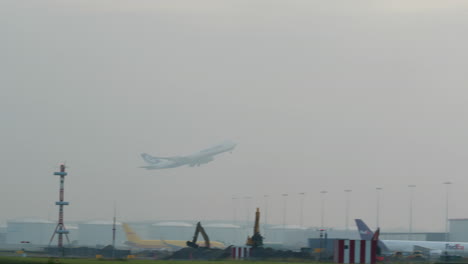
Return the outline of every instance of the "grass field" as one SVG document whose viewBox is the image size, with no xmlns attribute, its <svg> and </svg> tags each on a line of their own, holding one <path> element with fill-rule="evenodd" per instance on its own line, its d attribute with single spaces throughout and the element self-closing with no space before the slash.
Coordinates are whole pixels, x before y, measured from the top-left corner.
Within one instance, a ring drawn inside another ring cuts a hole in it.
<svg viewBox="0 0 468 264">
<path fill-rule="evenodd" d="M 284 264 L 291 263 L 297 264 L 299 262 L 290 262 L 256 261 L 236 261 L 232 260 L 214 261 L 177 261 L 155 260 L 139 260 L 135 259 L 129 260 L 118 260 L 96 259 L 72 259 L 48 258 L 12 257 L 4 257 L 0 256 L 0 264 L 107 264 L 120 264 L 118 263 L 126 264 L 124 263 L 133 264 L 147 264 L 151 263 L 168 264 L 212 264 L 216 263 L 223 264 L 275 264 L 280 263 Z M 318 263 L 316 262 L 300 262 L 303 263 Z"/>
</svg>

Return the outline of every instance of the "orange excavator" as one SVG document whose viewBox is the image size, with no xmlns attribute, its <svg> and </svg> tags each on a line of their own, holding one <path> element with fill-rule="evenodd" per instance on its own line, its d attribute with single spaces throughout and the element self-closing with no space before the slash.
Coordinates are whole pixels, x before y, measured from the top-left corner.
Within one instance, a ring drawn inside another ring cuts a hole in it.
<svg viewBox="0 0 468 264">
<path fill-rule="evenodd" d="M 259 208 L 256 209 L 255 218 L 255 222 L 253 232 L 254 230 L 253 235 L 252 237 L 248 236 L 246 244 L 247 246 L 251 246 L 253 248 L 262 247 L 263 245 L 263 236 L 261 236 L 260 231 L 260 213 Z"/>
<path fill-rule="evenodd" d="M 188 241 L 187 240 L 186 245 L 193 248 L 199 248 L 199 246 L 197 243 L 198 237 L 201 232 L 201 234 L 204 240 L 205 246 L 206 248 L 210 248 L 210 241 L 208 236 L 203 227 L 202 227 L 200 222 L 198 222 L 196 226 L 196 229 L 192 241 Z"/>
</svg>

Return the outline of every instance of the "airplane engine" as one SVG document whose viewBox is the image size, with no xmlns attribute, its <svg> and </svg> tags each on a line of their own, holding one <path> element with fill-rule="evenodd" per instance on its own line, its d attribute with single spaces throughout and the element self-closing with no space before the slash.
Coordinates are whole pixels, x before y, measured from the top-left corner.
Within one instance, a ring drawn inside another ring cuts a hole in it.
<svg viewBox="0 0 468 264">
<path fill-rule="evenodd" d="M 211 161 L 213 161 L 213 157 L 209 157 L 207 158 L 202 160 L 197 164 L 203 164 L 207 163 Z"/>
<path fill-rule="evenodd" d="M 201 166 L 199 165 L 207 163 L 213 160 L 213 157 L 206 157 L 208 158 L 201 159 L 194 163 L 192 163 L 188 166 L 194 167 L 192 166 Z"/>
</svg>

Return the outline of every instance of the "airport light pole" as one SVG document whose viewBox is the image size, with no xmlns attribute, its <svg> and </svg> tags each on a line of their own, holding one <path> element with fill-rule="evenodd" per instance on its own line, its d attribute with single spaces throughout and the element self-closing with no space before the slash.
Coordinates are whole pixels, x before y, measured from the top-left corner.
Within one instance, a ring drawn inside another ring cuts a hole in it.
<svg viewBox="0 0 468 264">
<path fill-rule="evenodd" d="M 408 186 L 410 189 L 410 197 L 409 214 L 409 229 L 408 240 L 412 240 L 413 224 L 413 209 L 414 191 L 414 187 L 415 189 L 416 185 L 408 185 Z"/>
<path fill-rule="evenodd" d="M 286 221 L 287 205 L 287 200 L 288 194 L 282 194 L 283 200 L 283 226 L 284 230 L 286 226 Z"/>
<path fill-rule="evenodd" d="M 114 213 L 113 220 L 112 237 L 112 259 L 116 258 L 115 257 L 115 248 L 116 232 L 116 204 L 114 200 Z"/>
<path fill-rule="evenodd" d="M 300 197 L 300 226 L 302 229 L 303 225 L 303 210 L 304 200 L 305 194 L 306 193 L 303 192 L 299 193 Z"/>
<path fill-rule="evenodd" d="M 232 196 L 233 212 L 233 224 L 236 225 L 237 225 L 237 202 L 238 198 L 236 196 Z"/>
<path fill-rule="evenodd" d="M 443 183 L 445 186 L 446 184 L 446 198 L 445 223 L 445 241 L 448 242 L 449 240 L 449 219 L 448 215 L 449 211 L 449 188 L 450 184 L 452 184 L 452 183 L 448 181 Z"/>
<path fill-rule="evenodd" d="M 380 226 L 380 194 L 383 189 L 384 188 L 378 187 L 376 189 L 377 194 L 376 201 L 376 227 L 379 228 Z"/>
<path fill-rule="evenodd" d="M 246 209 L 245 207 L 246 213 L 246 228 L 248 225 L 250 213 L 250 202 L 252 199 L 252 197 L 250 196 L 246 196 L 244 197 L 245 201 L 245 205 Z"/>
<path fill-rule="evenodd" d="M 347 190 L 344 190 L 346 197 L 346 201 L 345 216 L 345 220 L 346 234 L 349 235 L 349 208 L 350 204 L 349 199 L 349 194 L 353 191 L 349 189 L 345 189 Z"/>
<path fill-rule="evenodd" d="M 287 200 L 288 194 L 282 194 L 283 198 L 283 229 L 283 245 L 285 241 L 286 225 L 286 221 L 287 205 Z"/>
<path fill-rule="evenodd" d="M 264 195 L 265 200 L 265 204 L 264 221 L 264 234 L 266 234 L 266 227 L 268 223 L 268 219 L 267 221 L 268 215 L 268 201 L 269 195 Z"/>
<path fill-rule="evenodd" d="M 324 227 L 325 208 L 325 196 L 327 193 L 328 192 L 324 190 L 320 192 L 321 194 L 321 229 L 325 228 Z"/>
</svg>

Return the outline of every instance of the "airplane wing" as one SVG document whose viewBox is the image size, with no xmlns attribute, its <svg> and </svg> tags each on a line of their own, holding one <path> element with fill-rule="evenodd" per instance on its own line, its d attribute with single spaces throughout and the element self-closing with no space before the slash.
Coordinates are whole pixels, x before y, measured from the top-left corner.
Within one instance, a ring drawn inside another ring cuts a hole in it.
<svg viewBox="0 0 468 264">
<path fill-rule="evenodd" d="M 153 157 L 157 159 L 162 159 L 172 161 L 179 163 L 186 163 L 190 162 L 190 159 L 189 159 L 185 157 L 176 156 L 174 157 Z"/>
<path fill-rule="evenodd" d="M 174 162 L 178 164 L 181 164 L 190 162 L 191 161 L 187 158 L 178 156 L 172 157 L 155 157 L 150 155 L 146 153 L 142 153 L 141 156 L 147 163 L 151 164 L 155 164 L 159 163 L 163 160 Z"/>
<path fill-rule="evenodd" d="M 430 255 L 430 253 L 437 249 L 434 249 L 430 248 L 417 245 L 414 245 L 413 248 L 413 252 L 417 251 L 421 251 L 422 253 L 426 255 Z"/>
</svg>

